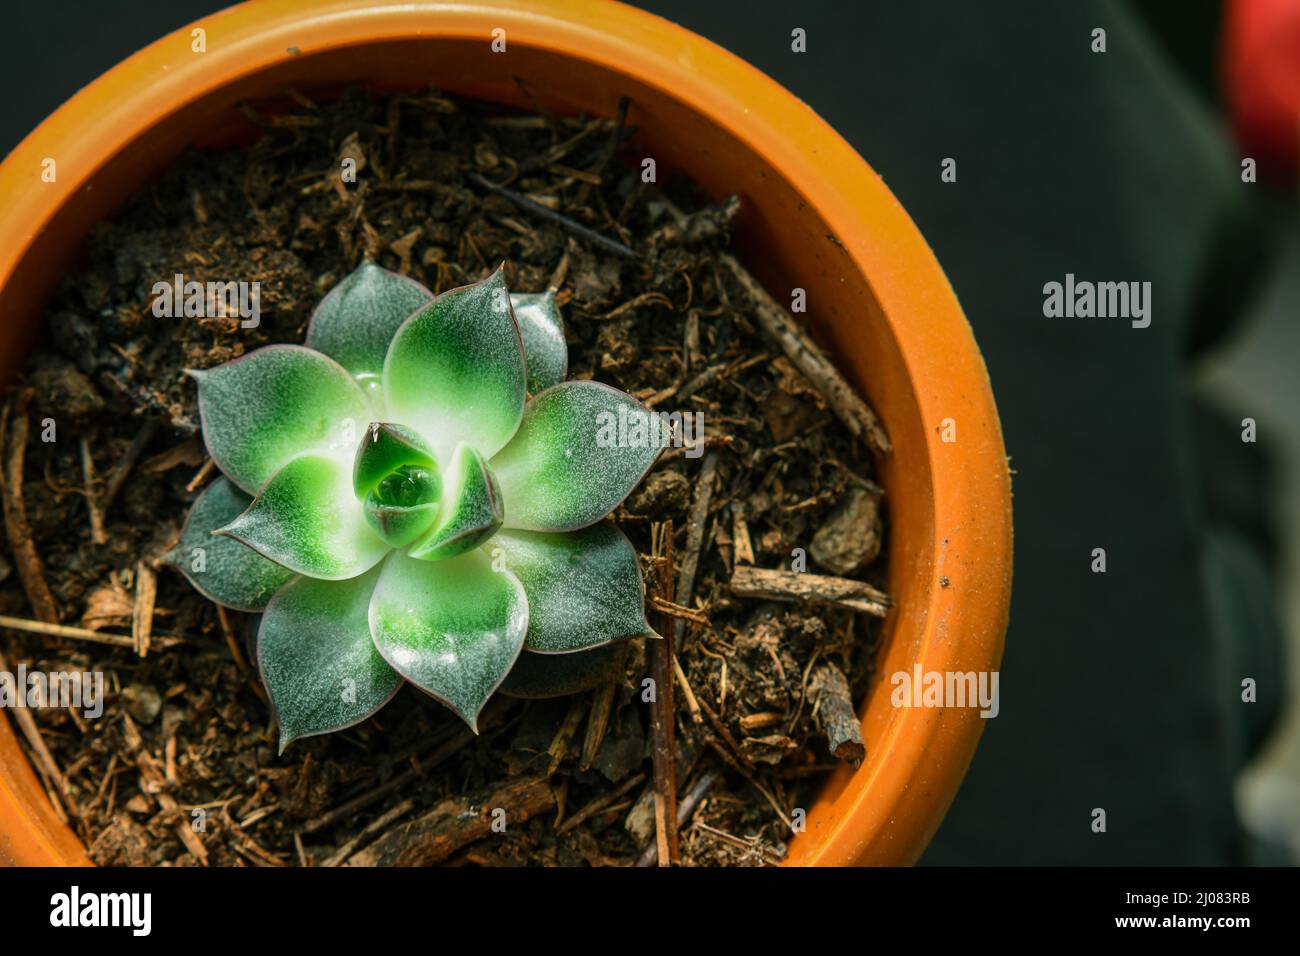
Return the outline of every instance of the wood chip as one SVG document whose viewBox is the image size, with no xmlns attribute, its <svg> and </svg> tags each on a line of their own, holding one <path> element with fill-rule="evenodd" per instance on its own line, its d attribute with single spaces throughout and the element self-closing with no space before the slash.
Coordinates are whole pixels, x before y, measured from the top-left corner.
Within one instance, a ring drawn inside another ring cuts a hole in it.
<svg viewBox="0 0 1300 956">
<path fill-rule="evenodd" d="M 740 718 L 738 722 L 742 731 L 748 734 L 771 728 L 781 723 L 786 715 L 776 712 L 769 711 L 746 715 Z"/>
<path fill-rule="evenodd" d="M 814 711 L 818 722 L 827 740 L 828 748 L 837 759 L 845 761 L 856 767 L 860 765 L 866 754 L 858 716 L 855 710 L 846 678 L 840 669 L 829 662 L 823 661 L 814 669 L 810 685 L 810 692 L 814 700 Z"/>
<path fill-rule="evenodd" d="M 882 522 L 880 512 L 880 496 L 854 485 L 847 490 L 836 509 L 822 527 L 817 530 L 809 545 L 809 552 L 818 565 L 837 575 L 854 574 L 877 558 L 882 540 Z"/>
<path fill-rule="evenodd" d="M 755 562 L 755 558 L 748 526 L 743 507 L 737 504 L 732 505 L 732 516 L 733 520 L 732 535 L 734 550 L 734 564 L 746 564 L 751 565 Z"/>
<path fill-rule="evenodd" d="M 347 862 L 347 866 L 429 866 L 441 863 L 454 853 L 492 833 L 494 825 L 507 828 L 517 827 L 533 816 L 551 809 L 556 801 L 547 780 L 539 777 L 516 777 L 477 797 L 456 797 L 443 801 L 428 813 L 381 836 L 369 847 L 356 854 Z"/>
<path fill-rule="evenodd" d="M 95 589 L 87 598 L 85 611 L 82 616 L 81 623 L 82 627 L 92 631 L 98 631 L 106 627 L 120 627 L 129 625 L 132 619 L 133 601 L 114 575 L 109 584 Z"/>
<path fill-rule="evenodd" d="M 146 657 L 151 646 L 153 631 L 153 622 L 157 590 L 157 581 L 156 574 L 145 562 L 139 561 L 136 567 L 136 588 L 132 616 L 132 634 L 135 651 L 141 658 Z"/>
<path fill-rule="evenodd" d="M 590 770 L 595 761 L 606 734 L 613 706 L 614 697 L 618 686 L 617 682 L 611 681 L 594 692 L 590 715 L 588 719 L 579 765 L 579 769 L 584 772 Z"/>
<path fill-rule="evenodd" d="M 882 618 L 887 615 L 890 605 L 888 595 L 864 582 L 809 573 L 762 569 L 748 566 L 736 566 L 729 585 L 737 596 L 788 602 L 831 604 Z"/>
<path fill-rule="evenodd" d="M 87 438 L 83 435 L 80 439 L 79 443 L 83 474 L 83 495 L 88 509 L 92 543 L 103 544 L 107 542 L 104 526 L 102 511 L 99 504 L 97 492 L 97 482 L 93 458 Z"/>
</svg>

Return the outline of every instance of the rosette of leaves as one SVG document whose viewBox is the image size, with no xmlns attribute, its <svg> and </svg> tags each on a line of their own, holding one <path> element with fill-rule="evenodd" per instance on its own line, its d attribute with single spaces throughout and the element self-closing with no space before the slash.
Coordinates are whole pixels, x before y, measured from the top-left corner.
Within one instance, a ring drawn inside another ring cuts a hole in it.
<svg viewBox="0 0 1300 956">
<path fill-rule="evenodd" d="M 205 446 L 222 475 L 195 500 L 178 545 L 167 557 L 209 599 L 231 608 L 262 613 L 256 646 L 260 672 L 277 717 L 281 744 L 353 725 L 375 714 L 407 681 L 445 704 L 475 729 L 483 705 L 509 677 L 519 697 L 570 692 L 605 676 L 621 638 L 653 632 L 646 623 L 639 557 L 625 536 L 604 518 L 635 488 L 663 448 L 660 420 L 623 391 L 591 381 L 565 381 L 568 354 L 554 294 L 509 295 L 501 268 L 481 282 L 436 295 L 412 281 L 366 261 L 327 295 L 311 319 L 305 345 L 271 345 L 213 369 L 194 371 Z M 600 432 L 615 420 L 640 422 L 642 441 L 611 441 Z"/>
</svg>

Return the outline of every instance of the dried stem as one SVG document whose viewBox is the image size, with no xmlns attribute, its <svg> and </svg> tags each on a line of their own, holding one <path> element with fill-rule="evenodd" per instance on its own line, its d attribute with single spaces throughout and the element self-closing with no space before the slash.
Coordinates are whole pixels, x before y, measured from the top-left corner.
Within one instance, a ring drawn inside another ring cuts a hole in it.
<svg viewBox="0 0 1300 956">
<path fill-rule="evenodd" d="M 686 826 L 708 792 L 721 777 L 721 772 L 716 768 L 710 768 L 701 774 L 680 802 L 677 815 L 677 823 L 679 830 Z M 636 864 L 637 867 L 647 867 L 656 865 L 659 857 L 659 851 L 657 843 L 651 843 L 643 853 Z"/>
<path fill-rule="evenodd" d="M 651 673 L 656 691 L 651 706 L 651 728 L 656 830 L 660 866 L 675 865 L 679 859 L 676 822 L 677 800 L 676 796 L 674 675 L 672 670 L 673 650 L 673 620 L 660 613 L 658 621 L 662 639 L 649 642 Z M 673 539 L 672 524 L 670 520 L 660 527 L 659 550 L 660 569 L 656 577 L 657 596 L 671 602 L 674 594 L 673 573 Z"/>
<path fill-rule="evenodd" d="M 779 305 L 733 255 L 724 252 L 719 258 L 748 295 L 762 330 L 778 344 L 789 359 L 819 391 L 836 414 L 856 437 L 864 440 L 877 452 L 886 453 L 892 450 L 892 445 L 879 419 L 874 412 L 858 395 L 801 326 Z"/>
<path fill-rule="evenodd" d="M 688 607 L 693 597 L 694 587 L 712 500 L 718 463 L 717 451 L 708 451 L 703 460 L 689 521 L 685 551 L 676 582 L 674 602 Z M 673 624 L 673 636 L 679 643 L 684 636 L 686 622 L 679 617 Z"/>
<path fill-rule="evenodd" d="M 135 649 L 136 644 L 132 636 L 105 633 L 80 627 L 53 624 L 22 618 L 0 615 L 0 628 L 4 628 L 51 637 L 67 638 L 123 648 Z M 153 634 L 151 638 L 151 646 L 166 649 L 186 642 L 185 638 L 174 635 L 163 635 Z"/>
<path fill-rule="evenodd" d="M 103 544 L 108 542 L 104 528 L 103 516 L 96 491 L 97 482 L 92 454 L 86 437 L 82 436 L 79 441 L 83 475 L 84 498 L 86 502 L 91 530 L 91 539 L 94 544 Z"/>
<path fill-rule="evenodd" d="M 44 576 L 44 567 L 35 547 L 27 517 L 23 494 L 23 475 L 29 423 L 27 413 L 33 392 L 29 389 L 21 392 L 5 408 L 0 425 L 0 434 L 5 439 L 0 444 L 5 450 L 3 493 L 3 507 L 5 528 L 20 580 L 36 616 L 46 623 L 57 624 L 59 617 L 57 605 Z"/>
<path fill-rule="evenodd" d="M 477 173 L 468 173 L 468 179 L 502 196 L 523 210 L 558 224 L 575 235 L 588 241 L 607 251 L 626 258 L 638 258 L 638 254 L 627 246 L 587 227 L 564 215 L 554 211 L 515 191 L 495 184 Z"/>
<path fill-rule="evenodd" d="M 888 595 L 864 582 L 851 579 L 818 575 L 806 572 L 791 572 L 738 565 L 734 570 L 730 584 L 732 591 L 739 596 L 789 602 L 831 604 L 882 618 L 887 615 L 890 605 Z"/>
</svg>

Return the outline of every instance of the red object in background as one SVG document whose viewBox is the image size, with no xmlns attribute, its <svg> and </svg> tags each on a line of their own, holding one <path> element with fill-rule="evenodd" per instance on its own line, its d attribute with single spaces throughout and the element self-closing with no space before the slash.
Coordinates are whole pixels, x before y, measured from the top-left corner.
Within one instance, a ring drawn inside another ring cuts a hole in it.
<svg viewBox="0 0 1300 956">
<path fill-rule="evenodd" d="M 1226 0 L 1225 9 L 1222 69 L 1222 83 L 1234 130 L 1244 155 L 1257 159 L 1261 176 L 1294 185 L 1300 166 L 1300 0 Z"/>
</svg>

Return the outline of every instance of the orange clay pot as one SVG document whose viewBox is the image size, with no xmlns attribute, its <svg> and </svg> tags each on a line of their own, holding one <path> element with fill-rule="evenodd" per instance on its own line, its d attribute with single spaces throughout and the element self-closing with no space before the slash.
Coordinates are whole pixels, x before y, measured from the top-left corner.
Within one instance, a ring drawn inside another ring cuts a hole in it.
<svg viewBox="0 0 1300 956">
<path fill-rule="evenodd" d="M 233 108 L 239 101 L 272 98 L 285 88 L 322 92 L 358 83 L 380 88 L 428 86 L 513 105 L 526 106 L 516 76 L 542 104 L 554 110 L 614 115 L 620 95 L 632 98 L 637 150 L 656 158 L 661 182 L 669 167 L 680 168 L 715 197 L 737 192 L 744 202 L 736 227 L 737 252 L 781 302 L 795 286 L 806 289 L 812 332 L 881 416 L 895 449 L 878 464 L 889 508 L 888 588 L 894 598 L 876 679 L 861 713 L 868 760 L 832 774 L 790 850 L 794 865 L 907 864 L 917 860 L 942 819 L 969 764 L 984 724 L 974 709 L 894 708 L 888 675 L 901 671 L 988 671 L 999 667 L 1009 607 L 1012 543 L 1009 470 L 985 366 L 954 293 L 921 234 L 878 176 L 824 121 L 788 91 L 718 46 L 652 15 L 615 3 L 533 0 L 496 4 L 426 0 L 260 0 L 216 14 L 154 43 L 89 85 L 43 123 L 0 165 L 0 366 L 19 368 L 56 277 L 73 266 L 81 237 L 187 146 L 249 140 L 255 131 Z M 85 864 L 79 840 L 56 818 L 6 719 L 0 719 L 0 859 L 23 865 Z M 945 444 L 939 436 L 944 418 L 956 421 L 958 441 Z M 192 52 L 192 28 L 206 30 L 206 52 Z M 506 30 L 507 53 L 490 50 L 495 28 Z M 41 178 L 46 158 L 56 161 L 56 182 Z"/>
</svg>

